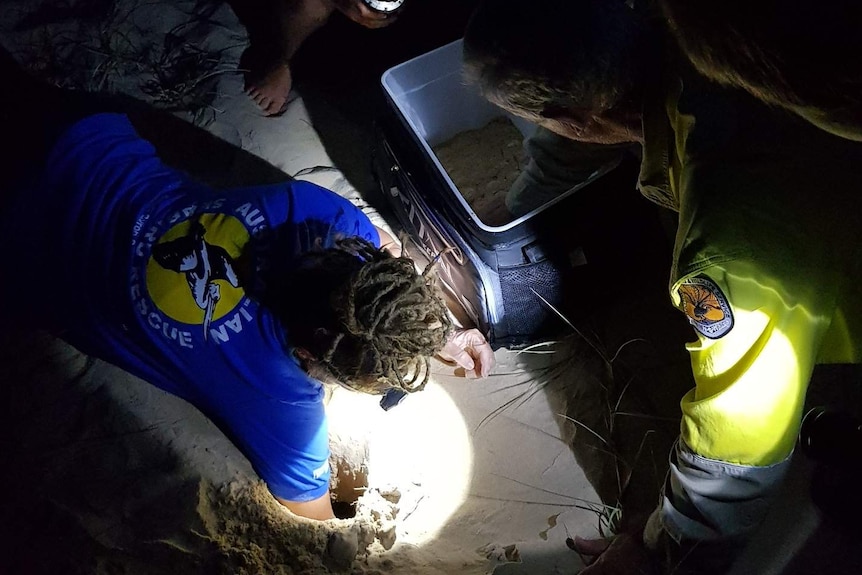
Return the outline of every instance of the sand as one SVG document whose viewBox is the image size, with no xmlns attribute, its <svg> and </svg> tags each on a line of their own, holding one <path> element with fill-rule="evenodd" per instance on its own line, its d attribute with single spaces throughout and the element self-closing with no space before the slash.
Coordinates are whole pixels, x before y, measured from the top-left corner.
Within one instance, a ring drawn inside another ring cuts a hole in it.
<svg viewBox="0 0 862 575">
<path fill-rule="evenodd" d="M 241 454 L 213 424 L 188 404 L 100 361 L 93 361 L 48 334 L 19 334 L 4 339 L 0 376 L 12 392 L 3 414 L 4 467 L 18 472 L 4 475 L 3 492 L 13 494 L 0 514 L 4 525 L 17 525 L 2 538 L 4 565 L 10 573 L 450 573 L 490 573 L 497 564 L 543 565 L 574 570 L 579 559 L 563 545 L 567 532 L 580 533 L 597 519 L 595 513 L 576 506 L 596 499 L 560 434 L 559 421 L 545 396 L 519 397 L 538 383 L 528 377 L 502 378 L 513 390 L 500 389 L 501 377 L 469 384 L 441 364 L 435 364 L 435 384 L 385 414 L 372 398 L 338 390 L 330 401 L 334 469 L 342 458 L 353 463 L 364 459 L 368 467 L 367 487 L 358 494 L 355 518 L 319 523 L 294 517 L 274 501 Z M 505 358 L 497 370 L 522 372 Z M 519 404 L 485 418 L 512 399 Z"/>
<path fill-rule="evenodd" d="M 502 116 L 494 119 L 481 128 L 462 132 L 433 148 L 434 153 L 462 196 L 482 222 L 490 226 L 502 226 L 515 219 L 505 206 L 505 197 L 512 184 L 529 161 L 523 145 L 523 135 L 508 117 Z"/>
<path fill-rule="evenodd" d="M 190 405 L 106 363 L 86 357 L 57 338 L 41 332 L 0 330 L 0 377 L 6 397 L 0 415 L 1 512 L 0 574 L 282 574 L 539 575 L 576 573 L 583 563 L 564 543 L 569 535 L 594 536 L 622 513 L 623 524 L 652 509 L 665 474 L 667 451 L 677 432 L 679 396 L 688 388 L 689 362 L 681 344 L 692 335 L 681 316 L 668 307 L 663 279 L 669 259 L 654 265 L 640 259 L 623 263 L 630 278 L 609 277 L 608 287 L 625 285 L 625 297 L 608 296 L 595 304 L 593 314 L 576 320 L 577 333 L 527 352 L 497 350 L 498 365 L 489 379 L 468 382 L 443 363 L 434 362 L 432 384 L 388 413 L 372 398 L 338 390 L 329 401 L 335 490 L 356 516 L 322 523 L 296 518 L 273 500 L 244 457 L 215 425 Z M 77 2 L 56 5 L 16 0 L 0 3 L 0 41 L 38 75 L 78 89 L 118 91 L 142 97 L 253 155 L 212 156 L 216 174 L 233 183 L 272 179 L 272 168 L 329 187 L 363 208 L 377 225 L 393 230 L 378 206 L 368 204 L 369 190 L 356 190 L 326 153 L 299 92 L 280 118 L 264 118 L 242 91 L 242 79 L 235 69 L 248 37 L 225 4 L 184 0 Z M 773 535 L 760 545 L 779 540 L 779 567 L 818 529 L 819 521 L 809 509 L 804 522 L 791 513 L 808 508 L 795 504 L 783 506 L 776 524 L 800 526 L 794 537 Z M 477 188 L 476 209 L 491 224 L 497 212 L 483 206 L 508 186 L 501 183 L 492 194 Z M 506 148 L 505 156 L 519 159 L 520 141 Z M 740 573 L 779 573 L 781 568 L 758 568 Z M 637 275 L 650 264 L 658 267 L 647 279 Z M 516 169 L 513 160 L 499 178 L 510 178 Z"/>
</svg>

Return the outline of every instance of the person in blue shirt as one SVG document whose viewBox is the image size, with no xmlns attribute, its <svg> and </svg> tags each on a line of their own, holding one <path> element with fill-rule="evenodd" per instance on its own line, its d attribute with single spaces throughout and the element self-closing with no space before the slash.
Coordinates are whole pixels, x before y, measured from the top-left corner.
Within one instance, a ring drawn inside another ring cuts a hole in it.
<svg viewBox="0 0 862 575">
<path fill-rule="evenodd" d="M 7 250 L 0 301 L 17 303 L 4 313 L 8 323 L 49 328 L 83 352 L 101 358 L 193 404 L 219 426 L 245 454 L 277 500 L 297 514 L 319 520 L 334 517 L 329 496 L 328 435 L 323 399 L 325 383 L 336 383 L 365 393 L 416 392 L 427 384 L 431 355 L 455 362 L 475 376 L 486 376 L 493 365 L 493 352 L 478 330 L 454 330 L 431 268 L 418 273 L 411 259 L 398 256 L 390 237 L 376 228 L 358 208 L 333 192 L 307 182 L 291 181 L 225 190 L 204 184 L 162 160 L 153 145 L 137 133 L 151 126 L 152 112 L 96 112 L 104 106 L 87 97 L 42 86 L 22 73 L 4 54 L 0 66 L 9 83 L 0 100 L 0 126 L 18 145 L 2 158 L 0 235 Z"/>
</svg>

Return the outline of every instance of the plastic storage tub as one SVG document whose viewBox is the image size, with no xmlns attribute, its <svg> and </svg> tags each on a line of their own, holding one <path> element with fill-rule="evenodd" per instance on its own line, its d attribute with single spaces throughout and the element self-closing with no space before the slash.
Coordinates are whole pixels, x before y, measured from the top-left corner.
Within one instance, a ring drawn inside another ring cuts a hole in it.
<svg viewBox="0 0 862 575">
<path fill-rule="evenodd" d="M 496 117 L 508 116 L 526 138 L 537 128 L 525 120 L 510 115 L 487 101 L 462 79 L 462 44 L 459 40 L 386 70 L 380 80 L 391 109 L 378 121 L 373 170 L 382 190 L 412 242 L 408 249 L 415 259 L 430 261 L 437 258 L 440 278 L 453 310 L 462 324 L 477 326 L 495 347 L 519 347 L 557 336 L 570 329 L 560 316 L 577 315 L 578 287 L 586 257 L 569 216 L 577 207 L 580 188 L 620 184 L 606 175 L 593 182 L 585 182 L 530 213 L 497 226 L 489 225 L 481 220 L 444 169 L 433 148 L 464 131 L 481 128 Z M 632 189 L 634 176 L 630 173 L 624 179 Z"/>
<path fill-rule="evenodd" d="M 508 117 L 526 139 L 537 129 L 534 124 L 506 112 L 486 100 L 462 80 L 462 40 L 454 42 L 387 70 L 382 77 L 382 84 L 390 103 L 395 107 L 433 165 L 441 175 L 449 188 L 449 193 L 480 228 L 490 232 L 498 232 L 518 226 L 526 217 L 498 226 L 486 225 L 466 200 L 448 174 L 433 150 L 438 145 L 465 131 L 481 128 L 497 117 Z"/>
</svg>

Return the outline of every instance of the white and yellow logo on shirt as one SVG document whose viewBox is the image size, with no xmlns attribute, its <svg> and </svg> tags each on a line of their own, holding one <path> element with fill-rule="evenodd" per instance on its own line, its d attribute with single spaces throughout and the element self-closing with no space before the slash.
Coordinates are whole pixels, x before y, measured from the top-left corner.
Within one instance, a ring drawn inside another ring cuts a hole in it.
<svg viewBox="0 0 862 575">
<path fill-rule="evenodd" d="M 245 295 L 239 281 L 236 262 L 249 239 L 249 233 L 241 221 L 229 214 L 207 213 L 174 225 L 152 246 L 152 253 L 147 265 L 146 285 L 153 302 L 161 312 L 173 320 L 187 324 L 202 326 L 205 340 L 208 336 L 210 324 L 233 311 L 240 303 Z"/>
<path fill-rule="evenodd" d="M 687 279 L 678 288 L 680 299 L 680 306 L 697 332 L 711 339 L 719 339 L 731 331 L 734 322 L 732 311 L 725 295 L 715 282 L 705 276 L 700 276 Z"/>
</svg>

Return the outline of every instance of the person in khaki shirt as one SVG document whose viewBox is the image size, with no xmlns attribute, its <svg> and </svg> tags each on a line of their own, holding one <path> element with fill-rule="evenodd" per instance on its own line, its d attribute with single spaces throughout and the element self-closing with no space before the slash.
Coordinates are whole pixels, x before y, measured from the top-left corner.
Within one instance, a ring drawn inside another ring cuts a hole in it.
<svg viewBox="0 0 862 575">
<path fill-rule="evenodd" d="M 825 362 L 859 363 L 862 356 L 862 308 L 857 297 L 862 276 L 862 258 L 856 248 L 862 238 L 862 197 L 857 190 L 862 177 L 862 145 L 834 135 L 779 109 L 769 108 L 744 92 L 725 89 L 696 73 L 652 12 L 642 4 L 596 0 L 543 0 L 526 5 L 516 0 L 486 0 L 473 16 L 465 35 L 466 74 L 489 100 L 556 133 L 581 142 L 601 145 L 640 144 L 643 154 L 638 188 L 645 196 L 679 214 L 669 288 L 670 302 L 687 316 L 697 337 L 688 347 L 696 387 L 682 398 L 680 437 L 671 454 L 670 473 L 655 513 L 634 532 L 599 541 L 576 540 L 578 550 L 596 560 L 583 574 L 633 572 L 720 573 L 729 568 L 763 518 L 787 470 L 802 418 L 807 387 L 814 365 Z"/>
</svg>

